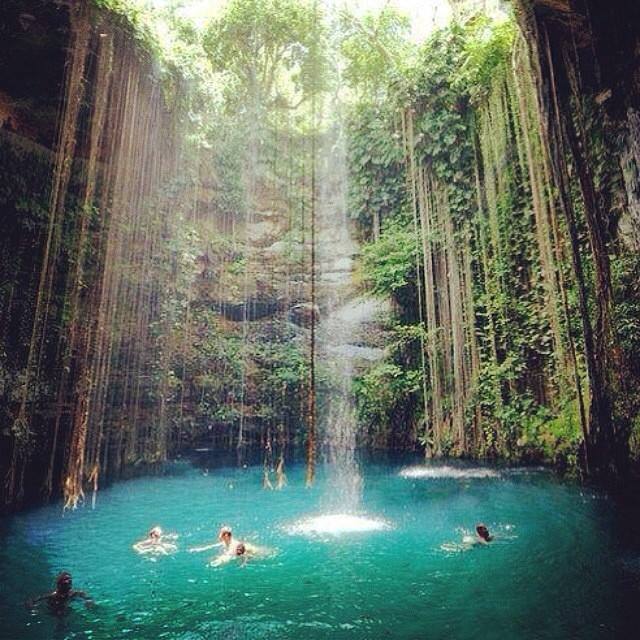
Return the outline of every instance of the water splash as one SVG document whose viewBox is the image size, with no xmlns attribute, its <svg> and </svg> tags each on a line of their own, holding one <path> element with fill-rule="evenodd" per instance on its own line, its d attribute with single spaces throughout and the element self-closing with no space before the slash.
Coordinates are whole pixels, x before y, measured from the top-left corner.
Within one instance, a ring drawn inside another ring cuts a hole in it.
<svg viewBox="0 0 640 640">
<path fill-rule="evenodd" d="M 478 542 L 478 538 L 473 530 L 463 527 L 456 528 L 460 540 L 444 542 L 437 548 L 447 554 L 452 554 L 464 552 L 480 548 L 485 548 L 488 546 Z M 510 543 L 518 539 L 519 536 L 515 533 L 516 525 L 509 523 L 503 523 L 493 524 L 489 526 L 493 539 L 490 546 L 500 545 L 502 543 Z"/>
<path fill-rule="evenodd" d="M 325 514 L 309 517 L 299 521 L 287 528 L 287 532 L 292 535 L 322 536 L 323 535 L 340 536 L 344 534 L 363 533 L 389 530 L 392 528 L 390 524 L 384 520 L 371 517 L 355 515 L 348 513 L 337 513 L 335 514 Z"/>
<path fill-rule="evenodd" d="M 501 474 L 496 470 L 484 467 L 464 468 L 458 468 L 446 465 L 440 466 L 416 466 L 408 467 L 400 471 L 399 475 L 404 478 L 409 479 L 470 479 L 493 478 L 500 478 Z"/>
</svg>

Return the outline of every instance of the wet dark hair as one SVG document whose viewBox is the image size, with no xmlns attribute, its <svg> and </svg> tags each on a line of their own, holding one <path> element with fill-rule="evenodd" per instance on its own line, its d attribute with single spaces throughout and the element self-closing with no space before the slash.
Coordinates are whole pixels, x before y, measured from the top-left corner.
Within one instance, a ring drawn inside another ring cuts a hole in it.
<svg viewBox="0 0 640 640">
<path fill-rule="evenodd" d="M 239 556 L 244 555 L 246 551 L 246 548 L 244 544 L 242 543 L 241 543 L 237 545 L 236 550 L 236 555 Z"/>
<path fill-rule="evenodd" d="M 63 571 L 57 576 L 56 581 L 56 590 L 70 590 L 72 586 L 72 577 L 70 573 L 66 571 Z"/>
<path fill-rule="evenodd" d="M 491 538 L 488 528 L 484 524 L 480 523 L 480 524 L 476 525 L 476 532 L 478 536 L 485 540 L 490 540 Z"/>
</svg>

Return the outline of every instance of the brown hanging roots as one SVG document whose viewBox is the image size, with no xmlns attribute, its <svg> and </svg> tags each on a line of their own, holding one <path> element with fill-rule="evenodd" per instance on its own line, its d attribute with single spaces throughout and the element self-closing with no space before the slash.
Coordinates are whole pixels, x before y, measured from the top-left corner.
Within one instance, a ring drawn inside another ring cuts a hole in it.
<svg viewBox="0 0 640 640">
<path fill-rule="evenodd" d="M 263 463 L 263 489 L 268 490 L 273 490 L 274 488 L 270 478 L 270 475 L 272 471 L 272 459 L 271 430 L 269 427 L 264 435 L 263 446 L 264 450 Z"/>
<path fill-rule="evenodd" d="M 32 387 L 37 387 L 44 349 L 49 310 L 61 241 L 62 219 L 76 145 L 76 128 L 84 91 L 83 83 L 91 30 L 85 3 L 74 5 L 71 15 L 72 41 L 66 81 L 63 114 L 58 136 L 56 158 L 53 176 L 47 233 L 36 301 L 32 331 L 19 410 L 12 429 L 14 436 L 12 458 L 5 486 L 6 502 L 12 502 L 16 496 L 20 502 L 23 489 L 21 481 L 16 491 L 16 474 L 20 459 L 26 456 L 25 450 L 29 437 L 31 416 L 27 413 L 27 404 Z M 22 462 L 23 469 L 26 458 Z"/>
<path fill-rule="evenodd" d="M 275 473 L 276 475 L 276 489 L 279 490 L 283 489 L 288 483 L 284 468 L 284 459 L 283 455 L 281 455 L 278 462 Z"/>
<path fill-rule="evenodd" d="M 417 167 L 415 155 L 415 142 L 413 124 L 413 111 L 409 109 L 402 111 L 402 131 L 405 153 L 405 164 L 408 165 L 407 174 L 408 189 L 411 195 L 411 199 L 416 249 L 416 273 L 419 317 L 420 321 L 420 349 L 424 419 L 425 457 L 430 457 L 440 452 L 440 425 L 436 420 L 436 415 L 432 412 L 430 417 L 427 390 L 427 381 L 425 351 L 425 316 L 423 300 L 423 282 L 427 274 L 421 269 L 419 256 L 420 238 L 425 239 L 425 230 L 418 216 L 418 184 Z M 430 329 L 427 324 L 426 331 Z"/>
</svg>

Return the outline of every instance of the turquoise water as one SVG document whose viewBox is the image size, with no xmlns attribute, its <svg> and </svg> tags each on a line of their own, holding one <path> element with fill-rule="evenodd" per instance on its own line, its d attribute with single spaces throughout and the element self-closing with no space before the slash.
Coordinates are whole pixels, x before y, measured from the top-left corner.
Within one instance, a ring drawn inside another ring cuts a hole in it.
<svg viewBox="0 0 640 640">
<path fill-rule="evenodd" d="M 184 461 L 168 465 L 163 475 L 122 482 L 100 492 L 95 510 L 88 507 L 62 514 L 59 504 L 3 520 L 0 536 L 0 637 L 13 640 L 54 638 L 207 640 L 217 638 L 313 638 L 508 639 L 625 638 L 638 619 L 640 556 L 636 529 L 619 525 L 628 520 L 606 496 L 558 480 L 545 471 L 431 465 L 428 477 L 405 477 L 406 464 L 385 462 L 364 464 L 364 489 L 361 513 L 383 522 L 380 530 L 340 535 L 298 533 L 294 526 L 306 517 L 331 512 L 332 497 L 325 493 L 325 467 L 312 490 L 304 489 L 302 465 L 288 468 L 289 485 L 281 491 L 263 491 L 260 466 L 204 468 L 203 462 L 196 466 Z M 93 610 L 77 605 L 63 621 L 50 617 L 45 608 L 29 613 L 22 602 L 50 588 L 55 574 L 64 568 L 74 574 L 74 587 L 88 590 L 97 603 Z M 221 524 L 232 524 L 239 538 L 273 548 L 271 556 L 215 568 L 206 565 L 213 552 L 186 553 L 186 547 L 209 542 Z M 154 523 L 179 534 L 177 554 L 153 559 L 138 555 L 130 548 Z M 467 549 L 459 542 L 482 519 L 497 536 L 492 545 Z"/>
</svg>

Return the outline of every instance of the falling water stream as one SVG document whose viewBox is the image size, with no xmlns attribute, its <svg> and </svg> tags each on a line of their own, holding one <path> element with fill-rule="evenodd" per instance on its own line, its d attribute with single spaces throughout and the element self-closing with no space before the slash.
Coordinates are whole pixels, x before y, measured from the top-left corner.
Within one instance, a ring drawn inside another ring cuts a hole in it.
<svg viewBox="0 0 640 640">
<path fill-rule="evenodd" d="M 357 423 L 352 385 L 357 360 L 373 361 L 382 355 L 382 350 L 361 344 L 363 330 L 383 310 L 384 305 L 375 300 L 355 297 L 353 280 L 354 261 L 359 249 L 351 234 L 347 208 L 347 179 L 345 141 L 341 125 L 335 124 L 326 137 L 319 153 L 317 211 L 318 239 L 318 283 L 320 306 L 320 321 L 318 335 L 318 366 L 324 369 L 329 380 L 328 391 L 320 401 L 319 418 L 327 464 L 327 483 L 323 499 L 323 513 L 304 521 L 301 525 L 303 529 L 336 534 L 352 531 L 378 530 L 387 526 L 382 520 L 362 514 L 363 477 L 356 457 L 357 437 Z"/>
<path fill-rule="evenodd" d="M 328 461 L 331 466 L 327 508 L 354 513 L 359 506 L 362 487 L 362 477 L 355 457 L 356 437 L 356 425 L 351 387 L 353 371 L 353 359 L 349 353 L 340 352 L 340 348 L 351 343 L 356 326 L 341 320 L 341 311 L 352 292 L 353 257 L 357 252 L 357 247 L 350 235 L 346 206 L 346 170 L 344 140 L 341 129 L 336 127 L 321 150 L 318 170 L 319 186 L 317 209 L 318 227 L 319 286 L 322 309 L 318 338 L 318 359 L 320 366 L 326 367 L 330 380 L 330 392 L 324 401 L 320 419 L 320 426 L 324 433 L 324 444 Z"/>
</svg>

